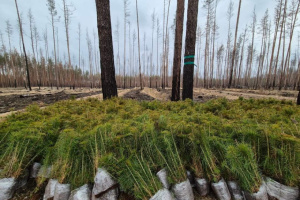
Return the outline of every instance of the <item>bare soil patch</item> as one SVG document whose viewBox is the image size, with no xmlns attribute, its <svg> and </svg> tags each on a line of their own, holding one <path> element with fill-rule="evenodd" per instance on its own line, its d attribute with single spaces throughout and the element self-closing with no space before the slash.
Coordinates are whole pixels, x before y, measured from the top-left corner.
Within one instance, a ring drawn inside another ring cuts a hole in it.
<svg viewBox="0 0 300 200">
<path fill-rule="evenodd" d="M 142 92 L 141 91 L 140 89 L 134 89 L 130 91 L 125 94 L 124 94 L 123 98 L 126 99 L 132 99 L 140 101 L 152 101 L 156 99 L 154 98 L 149 95 Z"/>
<path fill-rule="evenodd" d="M 280 100 L 285 100 L 296 101 L 298 92 L 296 91 L 284 91 L 286 90 L 281 91 L 273 90 L 274 91 L 264 90 L 257 90 L 235 89 L 213 89 L 195 88 L 194 91 L 194 101 L 199 102 L 205 102 L 214 99 L 221 98 L 225 98 L 231 100 L 235 100 L 239 98 L 240 97 L 247 99 L 253 98 L 254 99 L 265 99 L 272 98 Z M 154 89 L 144 88 L 143 92 L 155 98 L 156 99 L 164 101 L 170 100 L 171 96 L 172 89 L 171 88 L 161 89 Z M 182 89 L 181 92 L 182 94 Z"/>
<path fill-rule="evenodd" d="M 35 103 L 36 103 L 41 106 L 44 106 L 62 100 L 64 100 L 72 98 L 80 98 L 93 95 L 99 94 L 102 92 L 100 91 L 95 91 L 84 93 L 68 93 L 64 91 L 58 91 L 60 92 L 52 93 L 44 93 L 40 94 L 36 93 L 22 94 L 14 94 L 4 95 L 0 96 L 0 113 L 4 113 L 15 110 L 19 110 L 23 109 L 29 105 Z"/>
</svg>

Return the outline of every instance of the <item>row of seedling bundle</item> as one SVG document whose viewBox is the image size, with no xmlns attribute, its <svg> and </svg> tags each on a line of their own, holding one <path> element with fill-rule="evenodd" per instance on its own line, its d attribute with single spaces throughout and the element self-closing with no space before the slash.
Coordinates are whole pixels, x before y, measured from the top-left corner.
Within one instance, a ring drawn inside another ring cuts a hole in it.
<svg viewBox="0 0 300 200">
<path fill-rule="evenodd" d="M 45 199 L 53 198 L 57 194 L 57 199 L 69 199 L 71 189 L 86 190 L 85 194 L 90 194 L 96 199 L 106 199 L 108 194 L 109 199 L 117 199 L 118 193 L 115 188 L 117 183 L 121 191 L 131 195 L 138 199 L 150 199 L 154 200 L 167 199 L 187 200 L 194 199 L 192 187 L 193 184 L 201 196 L 207 196 L 211 187 L 218 199 L 268 199 L 268 194 L 279 199 L 297 199 L 300 191 L 296 188 L 283 186 L 271 180 L 264 183 L 261 172 L 257 163 L 255 146 L 244 143 L 226 141 L 215 137 L 210 138 L 208 134 L 202 131 L 194 131 L 188 135 L 175 135 L 167 131 L 158 132 L 150 123 L 144 123 L 145 130 L 140 135 L 117 135 L 113 133 L 110 125 L 101 126 L 87 134 L 79 134 L 69 129 L 64 130 L 59 136 L 54 146 L 44 150 L 45 156 L 34 151 L 39 149 L 38 143 L 33 143 L 37 139 L 24 138 L 25 144 L 22 144 L 23 150 L 18 143 L 11 151 L 4 154 L 8 162 L 3 166 L 2 173 L 13 175 L 18 173 L 22 175 L 35 159 L 34 155 L 41 158 L 44 166 L 41 170 L 41 176 L 37 179 L 38 185 L 52 177 L 46 189 Z M 94 189 L 91 194 L 87 185 L 94 182 L 102 187 L 98 191 Z M 278 164 L 277 160 L 269 159 L 266 155 L 265 165 Z M 292 148 L 298 148 L 288 141 L 281 140 L 281 143 Z M 112 176 L 111 181 L 107 178 L 101 178 L 100 174 L 108 177 Z M 295 182 L 299 181 L 299 177 L 295 177 Z M 284 166 L 279 163 L 279 167 Z M 228 181 L 228 186 L 224 179 Z M 114 190 L 110 190 L 113 186 Z"/>
<path fill-rule="evenodd" d="M 157 102 L 150 103 L 119 100 L 103 102 L 88 101 L 78 102 L 63 102 L 44 110 L 33 108 L 28 112 L 13 116 L 7 121 L 0 124 L 0 160 L 1 178 L 11 178 L 17 180 L 25 174 L 26 170 L 32 166 L 34 162 L 41 162 L 45 167 L 41 169 L 51 174 L 37 178 L 38 186 L 50 178 L 60 184 L 70 184 L 70 190 L 74 190 L 86 184 L 93 184 L 99 168 L 106 170 L 118 185 L 120 191 L 132 195 L 136 199 L 167 198 L 163 195 L 179 199 L 194 199 L 186 171 L 194 177 L 196 187 L 201 195 L 207 195 L 207 191 L 211 186 L 218 197 L 227 199 L 235 196 L 249 199 L 254 197 L 257 192 L 266 198 L 264 190 L 266 184 L 269 195 L 282 199 L 295 199 L 298 195 L 300 157 L 298 137 L 285 134 L 287 130 L 285 122 L 281 127 L 283 131 L 279 134 L 271 133 L 268 125 L 254 124 L 245 120 L 245 125 L 237 128 L 236 124 L 230 121 L 230 126 L 221 124 L 225 121 L 214 112 L 222 110 L 221 106 L 231 107 L 228 102 L 215 102 L 211 105 L 200 105 L 189 102 L 181 102 L 180 104 L 170 103 L 165 104 Z M 223 180 L 236 181 L 243 192 L 237 192 L 239 195 L 230 195 L 227 188 L 233 193 L 235 184 L 228 184 Z M 287 186 L 269 180 L 265 185 L 261 175 L 265 175 Z M 222 115 L 231 118 L 227 110 L 223 110 Z M 286 194 L 285 190 L 291 191 Z M 97 198 L 103 194 L 99 193 Z M 201 109 L 206 111 L 201 113 Z"/>
</svg>

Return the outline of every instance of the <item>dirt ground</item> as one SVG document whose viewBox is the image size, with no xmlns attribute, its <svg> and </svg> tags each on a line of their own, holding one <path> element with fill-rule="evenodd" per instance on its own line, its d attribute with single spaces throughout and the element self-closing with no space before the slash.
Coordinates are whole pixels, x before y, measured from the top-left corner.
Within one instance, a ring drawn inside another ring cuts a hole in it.
<svg viewBox="0 0 300 200">
<path fill-rule="evenodd" d="M 217 89 L 213 89 L 195 88 L 193 92 L 194 92 L 194 101 L 201 102 L 205 102 L 212 99 L 221 98 L 226 98 L 230 100 L 235 100 L 241 97 L 248 99 L 252 98 L 256 99 L 260 99 L 271 98 L 282 100 L 287 100 L 296 101 L 298 93 L 297 91 L 283 91 L 285 90 L 280 91 L 258 90 L 232 89 L 222 89 L 224 90 Z M 156 99 L 161 101 L 165 101 L 170 100 L 172 90 L 173 89 L 169 88 L 163 90 L 161 89 L 156 89 L 146 88 L 141 92 L 148 95 Z"/>
<path fill-rule="evenodd" d="M 33 103 L 37 103 L 38 105 L 43 106 L 48 105 L 61 100 L 64 100 L 72 98 L 80 98 L 93 95 L 100 94 L 102 90 L 89 90 L 91 91 L 85 90 L 87 91 L 79 90 L 75 91 L 65 90 L 58 90 L 54 91 L 48 90 L 35 91 L 26 93 L 21 90 L 21 91 L 16 90 L 14 91 L 6 91 L 0 94 L 0 113 L 4 113 L 15 110 L 19 110 L 23 109 L 29 105 Z"/>
<path fill-rule="evenodd" d="M 30 104 L 35 103 L 43 107 L 61 100 L 64 100 L 72 98 L 80 99 L 93 98 L 103 99 L 101 89 L 80 88 L 73 90 L 66 88 L 58 89 L 54 88 L 35 88 L 31 91 L 21 88 L 0 88 L 0 121 L 2 120 L 7 116 L 17 111 L 21 111 Z M 296 102 L 298 91 L 288 91 L 284 90 L 280 91 L 274 90 L 257 90 L 235 89 L 214 89 L 194 88 L 194 101 L 199 102 L 205 102 L 212 99 L 221 98 L 226 98 L 230 100 L 234 100 L 240 97 L 247 99 L 252 98 L 256 99 L 271 98 L 282 100 L 288 100 Z M 133 99 L 141 101 L 143 100 L 148 101 L 156 100 L 163 101 L 169 101 L 171 96 L 171 88 L 162 89 L 150 88 L 145 88 L 142 90 L 136 88 L 130 89 L 118 89 L 118 96 L 127 99 Z"/>
</svg>

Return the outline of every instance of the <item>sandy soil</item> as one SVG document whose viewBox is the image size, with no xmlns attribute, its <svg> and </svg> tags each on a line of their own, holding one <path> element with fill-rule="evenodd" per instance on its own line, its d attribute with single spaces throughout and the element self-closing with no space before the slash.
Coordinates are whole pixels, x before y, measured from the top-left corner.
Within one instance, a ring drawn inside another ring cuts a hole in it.
<svg viewBox="0 0 300 200">
<path fill-rule="evenodd" d="M 132 91 L 132 89 L 118 89 L 118 97 L 124 97 L 124 95 L 128 93 L 130 91 Z M 103 94 L 101 93 L 102 94 L 93 95 L 80 98 L 76 99 L 78 100 L 90 98 L 97 98 L 101 100 L 103 100 Z"/>
<path fill-rule="evenodd" d="M 195 88 L 194 91 L 194 101 L 201 102 L 205 102 L 212 99 L 221 98 L 226 98 L 230 100 L 235 100 L 241 97 L 248 99 L 252 98 L 256 99 L 260 99 L 271 98 L 282 100 L 287 100 L 296 101 L 298 93 L 297 91 L 282 91 L 256 90 L 234 89 L 226 89 L 222 90 L 218 89 L 213 89 Z M 165 101 L 170 100 L 171 94 L 171 88 L 167 88 L 163 90 L 161 89 L 155 89 L 145 88 L 142 92 L 158 100 Z"/>
<path fill-rule="evenodd" d="M 194 98 L 202 98 L 198 96 L 200 96 L 204 97 L 219 98 L 226 98 L 230 100 L 235 100 L 239 98 L 239 97 L 243 97 L 246 99 L 252 98 L 256 99 L 271 98 L 282 100 L 287 100 L 296 101 L 296 100 L 298 93 L 297 91 L 279 91 L 259 90 L 254 90 L 234 89 L 226 89 L 222 90 L 216 89 L 217 90 L 209 89 L 211 90 L 201 88 L 199 89 L 194 89 Z"/>
<path fill-rule="evenodd" d="M 139 89 L 133 89 L 131 90 L 124 95 L 123 98 L 128 99 L 132 99 L 140 101 L 152 101 L 156 99 L 156 98 L 153 97 L 145 93 Z"/>
<path fill-rule="evenodd" d="M 159 89 L 149 88 L 145 88 L 140 92 L 143 94 L 144 94 L 148 95 L 157 100 L 162 101 L 166 101 L 170 100 L 171 94 L 170 92 L 170 94 L 167 92 L 163 92 L 163 91 Z M 170 91 L 172 90 L 170 89 L 169 89 Z"/>
<path fill-rule="evenodd" d="M 74 90 L 70 90 L 69 88 L 65 88 L 57 90 L 56 88 L 40 88 L 42 89 L 34 88 L 30 93 L 28 90 L 21 88 L 0 88 L 0 121 L 10 114 L 21 111 L 27 106 L 33 103 L 37 103 L 41 108 L 61 100 L 69 99 L 74 97 L 78 99 L 95 98 L 102 100 L 103 96 L 100 89 L 78 88 Z M 201 102 L 205 102 L 212 99 L 221 98 L 226 98 L 230 100 L 234 100 L 240 97 L 247 99 L 252 98 L 256 99 L 271 98 L 282 100 L 290 100 L 296 102 L 298 91 L 289 91 L 281 90 L 283 91 L 271 90 L 257 90 L 235 89 L 226 89 L 222 90 L 218 89 L 214 89 L 194 88 L 194 101 Z M 169 101 L 171 96 L 171 88 L 162 89 L 148 88 L 141 90 L 137 88 L 133 88 L 131 89 L 118 89 L 118 96 L 127 99 L 144 100 L 149 101 L 154 100 L 165 101 Z"/>
<path fill-rule="evenodd" d="M 30 91 L 24 88 L 0 88 L 0 96 L 15 95 L 32 95 L 39 94 L 43 95 L 48 94 L 52 94 L 64 91 L 67 94 L 78 94 L 82 93 L 97 92 L 102 90 L 98 88 L 92 88 L 94 89 L 88 88 L 76 88 L 75 90 L 71 90 L 68 88 L 60 88 L 57 90 L 54 86 L 52 89 L 48 87 L 41 87 L 41 89 L 38 88 L 38 87 L 34 87 L 33 86 L 32 91 Z"/>
</svg>

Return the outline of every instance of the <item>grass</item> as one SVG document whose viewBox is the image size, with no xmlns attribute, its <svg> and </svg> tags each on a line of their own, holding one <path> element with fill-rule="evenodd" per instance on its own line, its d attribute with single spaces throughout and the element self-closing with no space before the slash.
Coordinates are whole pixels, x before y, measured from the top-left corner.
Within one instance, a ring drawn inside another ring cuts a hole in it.
<svg viewBox="0 0 300 200">
<path fill-rule="evenodd" d="M 178 102 L 139 102 L 132 100 L 114 99 L 106 101 L 100 101 L 92 99 L 78 101 L 72 100 L 62 101 L 40 110 L 37 105 L 29 106 L 25 112 L 10 115 L 5 121 L 0 123 L 0 161 L 1 177 L 20 176 L 33 162 L 38 161 L 45 165 L 53 165 L 51 178 L 56 178 L 63 183 L 71 183 L 73 188 L 92 181 L 98 167 L 105 167 L 117 181 L 122 177 L 128 177 L 134 186 L 134 178 L 140 175 L 145 183 L 151 185 L 157 182 L 148 183 L 148 177 L 153 177 L 161 168 L 166 168 L 169 173 L 169 180 L 172 184 L 186 180 L 186 169 L 191 170 L 199 178 L 205 177 L 212 181 L 217 182 L 221 177 L 232 176 L 247 190 L 254 190 L 258 183 L 256 176 L 258 172 L 267 175 L 284 184 L 291 186 L 299 185 L 300 165 L 300 108 L 291 102 L 270 99 L 266 100 L 241 99 L 233 101 L 223 99 L 213 100 L 203 104 L 190 101 Z M 125 182 L 120 181 L 121 188 L 139 199 L 147 198 L 161 187 L 151 187 L 151 192 L 136 189 L 144 186 L 138 186 L 127 188 Z M 238 171 L 244 168 L 246 162 L 251 164 L 246 166 L 253 171 L 246 176 Z M 227 171 L 224 163 L 234 164 L 236 171 Z M 147 174 L 142 175 L 141 166 L 147 166 Z M 243 151 L 239 148 L 240 144 L 245 145 L 245 156 L 241 156 Z M 238 155 L 242 157 L 244 162 L 233 162 Z M 232 151 L 232 158 L 227 154 Z M 131 166 L 127 163 L 136 163 Z"/>
</svg>

